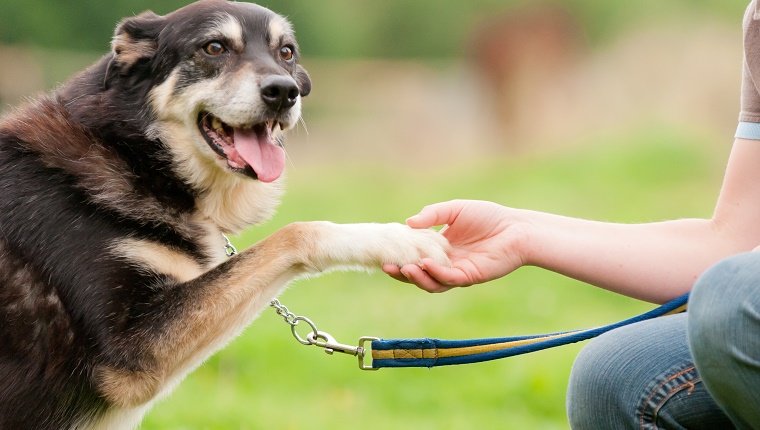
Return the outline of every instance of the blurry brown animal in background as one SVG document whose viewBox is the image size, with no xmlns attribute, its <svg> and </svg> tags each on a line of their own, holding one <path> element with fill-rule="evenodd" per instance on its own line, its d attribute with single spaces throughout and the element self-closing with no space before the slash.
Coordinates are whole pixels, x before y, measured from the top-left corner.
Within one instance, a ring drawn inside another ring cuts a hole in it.
<svg viewBox="0 0 760 430">
<path fill-rule="evenodd" d="M 494 119 L 503 133 L 507 135 L 520 134 L 521 117 L 532 115 L 523 102 L 549 82 L 562 79 L 563 74 L 577 62 L 584 51 L 585 39 L 582 29 L 576 18 L 561 6 L 546 4 L 529 4 L 508 10 L 484 21 L 474 30 L 469 49 L 473 66 L 484 83 L 484 91 L 494 111 Z"/>
</svg>

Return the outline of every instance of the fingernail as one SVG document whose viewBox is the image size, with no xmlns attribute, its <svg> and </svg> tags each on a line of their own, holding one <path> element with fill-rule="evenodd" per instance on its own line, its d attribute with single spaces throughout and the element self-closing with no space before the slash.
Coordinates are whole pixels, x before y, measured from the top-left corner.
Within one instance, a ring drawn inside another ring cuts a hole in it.
<svg viewBox="0 0 760 430">
<path fill-rule="evenodd" d="M 408 271 L 406 270 L 401 269 L 400 271 L 402 275 L 408 279 L 410 278 L 410 275 Z"/>
</svg>

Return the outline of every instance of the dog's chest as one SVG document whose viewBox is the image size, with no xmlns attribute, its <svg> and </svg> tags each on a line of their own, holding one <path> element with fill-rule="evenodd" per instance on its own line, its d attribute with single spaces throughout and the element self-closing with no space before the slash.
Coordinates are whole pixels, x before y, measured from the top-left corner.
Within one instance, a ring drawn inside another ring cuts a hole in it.
<svg viewBox="0 0 760 430">
<path fill-rule="evenodd" d="M 206 222 L 195 222 L 187 229 L 196 232 L 192 242 L 186 246 L 195 252 L 189 252 L 167 244 L 144 239 L 137 239 L 133 237 L 120 238 L 115 244 L 113 250 L 118 257 L 158 274 L 165 275 L 177 282 L 188 282 L 198 277 L 227 260 L 230 247 L 228 240 L 214 224 Z"/>
</svg>

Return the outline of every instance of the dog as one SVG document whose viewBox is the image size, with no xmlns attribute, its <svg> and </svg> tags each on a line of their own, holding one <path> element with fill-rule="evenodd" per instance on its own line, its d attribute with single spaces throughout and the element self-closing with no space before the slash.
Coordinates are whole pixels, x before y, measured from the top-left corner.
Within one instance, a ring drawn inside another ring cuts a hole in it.
<svg viewBox="0 0 760 430">
<path fill-rule="evenodd" d="M 400 224 L 334 224 L 323 220 L 290 224 L 230 259 L 225 254 L 225 236 L 272 218 L 282 192 L 286 158 L 282 136 L 300 120 L 302 98 L 311 92 L 310 76 L 299 63 L 299 52 L 291 25 L 281 16 L 257 4 L 203 0 L 162 16 L 147 12 L 123 20 L 116 26 L 111 52 L 53 92 L 30 101 L 0 120 L 0 429 L 134 429 L 154 402 L 169 393 L 185 376 L 233 338 L 294 278 L 344 267 L 373 268 L 385 263 L 409 264 L 428 256 L 446 264 L 447 243 L 439 233 L 429 230 L 414 230 Z"/>
</svg>

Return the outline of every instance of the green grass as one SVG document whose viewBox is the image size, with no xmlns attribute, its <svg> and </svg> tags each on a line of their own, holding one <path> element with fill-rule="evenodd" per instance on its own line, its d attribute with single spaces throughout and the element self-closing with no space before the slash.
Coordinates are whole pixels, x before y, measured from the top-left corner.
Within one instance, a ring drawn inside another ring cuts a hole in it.
<svg viewBox="0 0 760 430">
<path fill-rule="evenodd" d="M 480 428 L 565 429 L 564 396 L 571 363 L 582 345 L 574 345 L 488 363 L 431 369 L 386 369 L 376 372 L 358 371 L 354 358 L 342 355 L 328 356 L 316 348 L 300 346 L 291 337 L 288 327 L 269 309 L 235 341 L 188 378 L 170 398 L 156 406 L 145 421 L 143 429 L 352 429 L 471 429 Z M 429 202 L 462 197 L 488 199 L 507 204 L 590 218 L 629 222 L 708 215 L 719 186 L 723 160 L 728 148 L 708 148 L 697 138 L 654 127 L 653 131 L 591 143 L 582 151 L 552 156 L 491 159 L 416 171 L 372 166 L 370 159 L 350 166 L 300 168 L 290 172 L 289 189 L 276 219 L 235 239 L 240 246 L 250 244 L 290 221 L 324 219 L 340 222 L 401 221 Z M 378 273 L 332 273 L 317 279 L 299 281 L 280 298 L 294 311 L 306 315 L 346 344 L 361 336 L 470 338 L 535 333 L 592 326 L 618 320 L 651 307 L 536 268 L 524 268 L 503 279 L 484 285 L 437 295 L 427 294 Z"/>
</svg>

